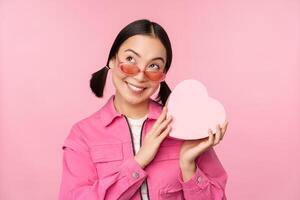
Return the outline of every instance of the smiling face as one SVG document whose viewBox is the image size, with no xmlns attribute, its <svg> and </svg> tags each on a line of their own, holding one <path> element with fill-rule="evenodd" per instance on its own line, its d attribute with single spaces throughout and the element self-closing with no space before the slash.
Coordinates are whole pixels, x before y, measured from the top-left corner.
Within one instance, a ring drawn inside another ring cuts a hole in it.
<svg viewBox="0 0 300 200">
<path fill-rule="evenodd" d="M 127 39 L 120 47 L 115 59 L 112 59 L 109 64 L 109 67 L 112 68 L 112 75 L 113 83 L 116 89 L 116 96 L 127 103 L 132 104 L 137 104 L 142 103 L 146 101 L 155 93 L 159 86 L 160 81 L 153 81 L 149 79 L 142 71 L 153 71 L 164 70 L 166 61 L 166 52 L 165 48 L 158 38 L 155 38 L 151 36 L 141 35 L 136 35 Z M 118 67 L 121 61 L 123 62 L 137 66 L 140 70 L 139 74 L 133 75 L 127 75 Z"/>
</svg>

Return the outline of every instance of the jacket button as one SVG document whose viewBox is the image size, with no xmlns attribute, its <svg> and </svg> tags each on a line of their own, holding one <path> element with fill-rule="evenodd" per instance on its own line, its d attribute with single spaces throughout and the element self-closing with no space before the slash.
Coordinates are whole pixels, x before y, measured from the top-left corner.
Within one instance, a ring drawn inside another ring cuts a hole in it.
<svg viewBox="0 0 300 200">
<path fill-rule="evenodd" d="M 200 183 L 202 179 L 202 177 L 200 175 L 197 179 L 198 182 Z"/>
<path fill-rule="evenodd" d="M 133 178 L 137 179 L 139 177 L 139 173 L 138 172 L 134 172 L 132 175 Z"/>
</svg>

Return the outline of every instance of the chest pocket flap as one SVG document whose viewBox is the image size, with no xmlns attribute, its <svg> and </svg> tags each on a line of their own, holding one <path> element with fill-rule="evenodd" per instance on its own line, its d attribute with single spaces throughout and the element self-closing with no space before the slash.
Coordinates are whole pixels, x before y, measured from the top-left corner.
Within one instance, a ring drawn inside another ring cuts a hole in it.
<svg viewBox="0 0 300 200">
<path fill-rule="evenodd" d="M 112 144 L 109 144 L 93 145 L 90 150 L 93 162 L 109 162 L 114 161 L 123 160 L 123 148 L 122 143 L 116 143 Z"/>
</svg>

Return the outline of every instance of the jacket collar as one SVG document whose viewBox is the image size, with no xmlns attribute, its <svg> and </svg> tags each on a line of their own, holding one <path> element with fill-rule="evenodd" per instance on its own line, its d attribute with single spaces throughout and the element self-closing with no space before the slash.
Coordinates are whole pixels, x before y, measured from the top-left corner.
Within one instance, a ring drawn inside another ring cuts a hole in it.
<svg viewBox="0 0 300 200">
<path fill-rule="evenodd" d="M 111 96 L 101 109 L 98 112 L 99 115 L 105 126 L 107 126 L 117 117 L 121 117 L 122 115 L 121 113 L 117 112 L 114 105 L 114 101 L 115 95 L 111 95 Z M 150 98 L 149 104 L 148 107 L 148 119 L 154 119 L 156 120 L 159 116 L 162 110 L 162 105 Z"/>
</svg>

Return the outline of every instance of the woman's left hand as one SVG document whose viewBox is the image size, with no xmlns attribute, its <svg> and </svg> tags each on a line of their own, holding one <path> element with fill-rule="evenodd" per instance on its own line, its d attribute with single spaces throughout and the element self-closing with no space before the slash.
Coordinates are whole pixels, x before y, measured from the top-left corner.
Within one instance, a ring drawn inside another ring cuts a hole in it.
<svg viewBox="0 0 300 200">
<path fill-rule="evenodd" d="M 217 130 L 216 133 L 212 133 L 212 129 L 209 129 L 209 135 L 208 137 L 196 140 L 188 140 L 184 141 L 181 147 L 180 154 L 180 165 L 183 169 L 183 167 L 187 167 L 195 164 L 195 160 L 198 156 L 209 148 L 218 144 L 223 138 L 226 131 L 228 125 L 228 121 L 226 119 L 221 128 L 219 124 L 216 126 Z"/>
</svg>

